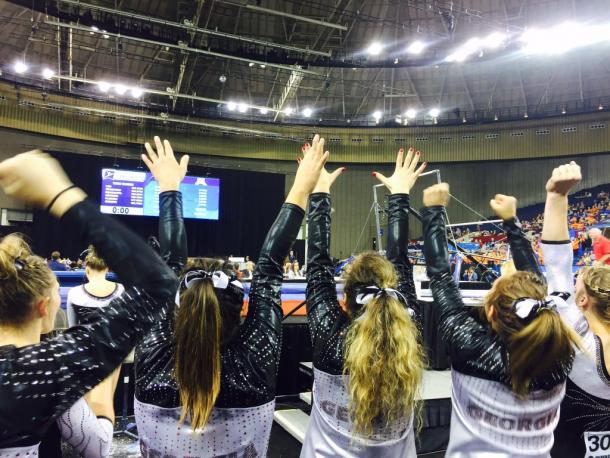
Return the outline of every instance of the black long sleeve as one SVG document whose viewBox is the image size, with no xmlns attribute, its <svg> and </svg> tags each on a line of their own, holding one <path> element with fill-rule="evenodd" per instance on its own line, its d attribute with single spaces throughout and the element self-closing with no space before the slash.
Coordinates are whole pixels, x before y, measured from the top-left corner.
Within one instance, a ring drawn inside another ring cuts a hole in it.
<svg viewBox="0 0 610 458">
<path fill-rule="evenodd" d="M 525 235 L 521 228 L 521 224 L 517 218 L 512 218 L 503 222 L 503 227 L 507 235 L 511 252 L 516 269 L 522 271 L 528 271 L 535 274 L 541 278 L 544 279 L 530 242 Z"/>
<path fill-rule="evenodd" d="M 422 212 L 422 219 L 424 234 L 424 250 L 428 273 L 435 306 L 440 308 L 440 331 L 451 359 L 452 367 L 465 374 L 502 383 L 511 388 L 511 376 L 507 351 L 504 344 L 489 324 L 476 320 L 463 303 L 459 290 L 450 273 L 443 206 L 426 207 Z M 566 380 L 572 364 L 557 364 L 553 371 L 530 382 L 530 390 L 549 389 Z M 524 250 L 526 245 L 518 245 Z M 521 252 L 516 255 L 522 256 Z"/>
<path fill-rule="evenodd" d="M 183 213 L 182 193 L 179 191 L 167 191 L 159 194 L 159 238 L 161 257 L 178 277 L 186 264 L 188 255 L 187 236 L 184 224 Z"/>
<path fill-rule="evenodd" d="M 398 290 L 404 295 L 407 300 L 409 307 L 415 311 L 415 318 L 418 323 L 420 322 L 420 312 L 418 304 L 415 285 L 413 277 L 413 268 L 408 256 L 409 230 L 409 218 L 410 200 L 408 194 L 394 194 L 389 196 L 388 223 L 387 246 L 386 255 L 389 261 L 393 263 L 399 277 Z"/>
<path fill-rule="evenodd" d="M 163 313 L 177 286 L 177 281 L 172 272 L 141 239 L 112 218 L 101 214 L 93 204 L 85 201 L 73 206 L 60 221 L 62 225 L 75 231 L 83 244 L 92 244 L 127 288 L 124 294 L 96 312 L 96 316 L 91 323 L 71 328 L 57 337 L 38 344 L 19 348 L 9 345 L 0 347 L 0 448 L 33 445 L 37 443 L 58 417 L 87 392 L 112 372 Z"/>
<path fill-rule="evenodd" d="M 242 408 L 262 405 L 274 399 L 277 373 L 281 347 L 281 321 L 282 317 L 281 298 L 281 286 L 283 279 L 283 260 L 294 242 L 302 221 L 304 212 L 297 206 L 284 203 L 263 244 L 251 285 L 247 317 L 232 340 L 221 351 L 221 388 L 215 406 L 226 408 Z M 166 408 L 180 407 L 180 398 L 177 384 L 173 376 L 174 364 L 173 321 L 171 316 L 150 333 L 136 349 L 136 397 L 139 401 Z"/>
<path fill-rule="evenodd" d="M 313 363 L 316 368 L 332 374 L 341 374 L 343 369 L 343 331 L 349 324 L 346 314 L 341 307 L 337 299 L 336 286 L 334 278 L 334 267 L 330 255 L 331 195 L 323 192 L 310 195 L 308 221 L 308 237 L 307 282 L 306 295 L 308 320 L 313 346 Z"/>
</svg>

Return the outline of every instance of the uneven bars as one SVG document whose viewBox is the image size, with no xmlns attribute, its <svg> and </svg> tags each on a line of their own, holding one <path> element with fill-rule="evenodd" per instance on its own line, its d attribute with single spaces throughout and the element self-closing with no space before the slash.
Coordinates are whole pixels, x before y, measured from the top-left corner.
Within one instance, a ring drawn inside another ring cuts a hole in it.
<svg viewBox="0 0 610 458">
<path fill-rule="evenodd" d="M 498 220 L 487 220 L 471 222 L 463 223 L 448 224 L 447 227 L 465 226 L 469 225 L 484 224 L 499 223 L 504 221 L 500 219 Z"/>
</svg>

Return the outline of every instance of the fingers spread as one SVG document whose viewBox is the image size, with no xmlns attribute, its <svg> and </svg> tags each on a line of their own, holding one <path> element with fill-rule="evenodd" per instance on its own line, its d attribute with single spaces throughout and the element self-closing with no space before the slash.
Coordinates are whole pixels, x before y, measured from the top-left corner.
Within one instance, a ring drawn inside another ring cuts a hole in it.
<svg viewBox="0 0 610 458">
<path fill-rule="evenodd" d="M 188 155 L 183 155 L 180 161 L 180 167 L 186 170 L 188 169 L 188 165 L 190 160 L 190 156 Z"/>
<path fill-rule="evenodd" d="M 403 166 L 404 153 L 404 149 L 402 148 L 400 148 L 397 154 L 396 161 L 396 170 L 397 170 Z"/>
<path fill-rule="evenodd" d="M 165 154 L 170 157 L 174 157 L 174 153 L 170 143 L 166 138 L 164 141 L 163 141 Z"/>
<path fill-rule="evenodd" d="M 162 143 L 159 137 L 155 135 L 154 140 L 157 151 L 156 152 L 159 158 L 160 158 L 164 157 L 165 153 L 164 152 L 164 148 Z"/>
<path fill-rule="evenodd" d="M 146 142 L 144 146 L 153 164 L 158 158 L 157 155 L 154 150 L 150 144 L 151 143 Z"/>
</svg>

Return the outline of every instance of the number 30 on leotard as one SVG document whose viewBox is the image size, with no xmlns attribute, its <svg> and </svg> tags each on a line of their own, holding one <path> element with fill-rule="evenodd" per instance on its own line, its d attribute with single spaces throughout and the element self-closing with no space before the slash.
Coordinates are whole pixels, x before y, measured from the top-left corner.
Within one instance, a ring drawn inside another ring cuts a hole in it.
<svg viewBox="0 0 610 458">
<path fill-rule="evenodd" d="M 604 458 L 602 457 L 610 458 L 610 430 L 605 432 L 585 432 L 584 436 L 586 451 L 585 458 Z"/>
</svg>

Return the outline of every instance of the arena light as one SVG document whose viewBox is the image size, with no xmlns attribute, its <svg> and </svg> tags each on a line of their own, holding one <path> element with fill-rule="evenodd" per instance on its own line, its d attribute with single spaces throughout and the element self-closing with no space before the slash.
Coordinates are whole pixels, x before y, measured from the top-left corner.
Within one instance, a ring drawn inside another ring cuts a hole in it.
<svg viewBox="0 0 610 458">
<path fill-rule="evenodd" d="M 107 82 L 102 81 L 98 83 L 98 88 L 101 92 L 106 93 L 110 90 L 111 86 L 111 84 Z"/>
<path fill-rule="evenodd" d="M 421 41 L 417 40 L 416 40 L 407 47 L 407 51 L 409 54 L 413 54 L 415 55 L 420 54 L 424 51 L 427 46 L 426 44 Z"/>
<path fill-rule="evenodd" d="M 21 61 L 16 61 L 13 66 L 13 70 L 18 74 L 22 74 L 26 72 L 27 71 L 29 67 L 25 62 Z"/>
<path fill-rule="evenodd" d="M 110 37 L 107 33 L 107 31 L 105 30 L 101 31 L 103 32 L 103 38 L 105 39 L 109 39 Z"/>
<path fill-rule="evenodd" d="M 294 113 L 294 109 L 292 107 L 288 107 L 283 110 L 283 113 L 288 116 L 292 115 Z"/>
<path fill-rule="evenodd" d="M 476 37 L 469 40 L 446 58 L 445 61 L 448 62 L 463 62 L 470 56 L 481 51 L 482 45 L 481 40 L 477 37 Z"/>
<path fill-rule="evenodd" d="M 368 47 L 366 51 L 369 55 L 373 56 L 377 56 L 378 55 L 382 52 L 383 48 L 382 44 L 378 42 L 372 42 Z"/>
<path fill-rule="evenodd" d="M 92 26 L 91 28 L 90 35 L 93 35 L 96 34 L 94 33 L 99 31 L 99 28 L 95 26 Z"/>
<path fill-rule="evenodd" d="M 382 117 L 382 112 L 378 110 L 377 110 L 372 113 L 372 117 L 374 118 L 376 122 L 379 122 Z"/>
<path fill-rule="evenodd" d="M 410 119 L 412 119 L 416 117 L 417 116 L 417 112 L 416 110 L 411 108 L 412 109 L 408 109 L 405 113 L 405 116 Z"/>
<path fill-rule="evenodd" d="M 527 112 L 524 113 L 524 118 L 527 118 L 525 119 L 529 118 L 529 116 Z"/>
<path fill-rule="evenodd" d="M 48 79 L 47 80 L 52 78 L 55 76 L 55 72 L 52 69 L 48 68 L 44 68 L 42 71 L 42 75 L 44 79 Z"/>
<path fill-rule="evenodd" d="M 242 102 L 237 105 L 238 112 L 241 113 L 246 113 L 248 110 L 248 106 L 247 104 Z"/>
<path fill-rule="evenodd" d="M 428 113 L 430 117 L 434 118 L 436 119 L 440 114 L 440 109 L 436 108 L 431 108 Z"/>
<path fill-rule="evenodd" d="M 308 107 L 304 109 L 302 113 L 303 113 L 303 116 L 308 118 L 312 116 L 313 112 L 314 111 L 310 108 Z"/>
<path fill-rule="evenodd" d="M 122 84 L 117 84 L 115 85 L 114 86 L 114 90 L 116 94 L 121 96 L 125 94 L 126 93 L 128 89 L 127 86 L 126 86 Z"/>
<path fill-rule="evenodd" d="M 565 53 L 577 48 L 588 46 L 606 41 L 610 41 L 610 29 L 607 24 L 599 24 L 595 25 L 583 24 L 567 21 L 549 28 L 543 29 L 535 28 L 527 30 L 520 37 L 524 53 L 532 55 L 557 55 Z"/>
<path fill-rule="evenodd" d="M 600 111 L 604 109 L 604 107 L 601 103 L 598 107 L 598 111 L 599 109 Z"/>
<path fill-rule="evenodd" d="M 486 48 L 491 49 L 496 49 L 503 45 L 506 40 L 508 39 L 508 35 L 504 33 L 500 32 L 494 32 L 489 35 L 483 40 L 483 44 Z"/>
<path fill-rule="evenodd" d="M 228 102 L 227 105 L 227 109 L 230 111 L 235 111 L 237 107 L 237 104 L 234 102 Z"/>
<path fill-rule="evenodd" d="M 144 92 L 141 88 L 137 87 L 133 87 L 130 91 L 130 95 L 135 98 L 141 98 Z"/>
<path fill-rule="evenodd" d="M 402 122 L 402 117 L 399 115 L 398 114 L 395 118 L 395 122 L 398 124 L 401 124 Z"/>
<path fill-rule="evenodd" d="M 564 114 L 564 116 L 567 112 L 566 108 L 564 108 L 566 107 L 562 108 L 562 114 Z"/>
<path fill-rule="evenodd" d="M 253 62 L 251 62 L 247 65 L 250 67 L 256 66 L 255 65 L 255 63 Z"/>
<path fill-rule="evenodd" d="M 266 108 L 262 108 L 258 110 L 261 115 L 267 115 L 268 113 L 268 109 Z"/>
</svg>

